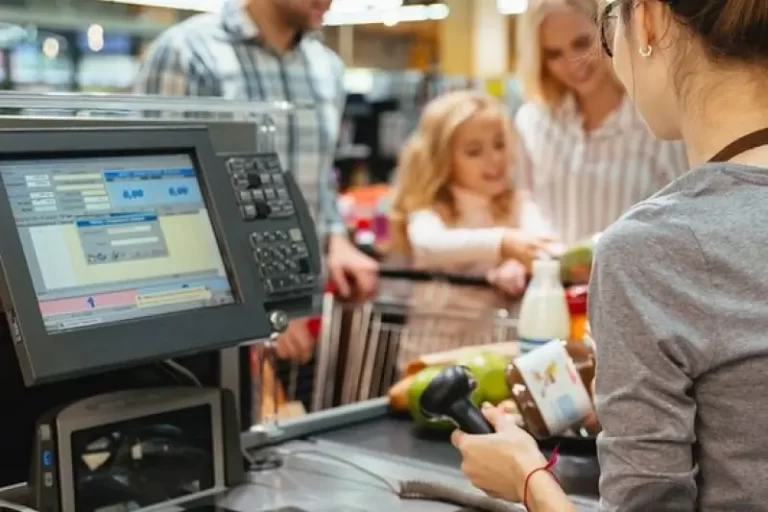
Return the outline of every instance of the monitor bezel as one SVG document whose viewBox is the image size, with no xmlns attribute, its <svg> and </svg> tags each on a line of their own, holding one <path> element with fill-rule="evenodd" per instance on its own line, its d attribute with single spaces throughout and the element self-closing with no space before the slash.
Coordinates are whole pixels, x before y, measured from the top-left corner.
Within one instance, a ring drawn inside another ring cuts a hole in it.
<svg viewBox="0 0 768 512">
<path fill-rule="evenodd" d="M 13 130 L 0 130 L 0 163 L 11 160 L 58 158 L 79 158 L 109 154 L 154 154 L 189 153 L 196 167 L 198 179 L 236 303 L 183 311 L 110 324 L 99 324 L 73 330 L 49 333 L 45 327 L 15 221 L 0 223 L 0 264 L 3 278 L 0 283 L 4 309 L 9 318 L 19 360 L 26 385 L 33 385 L 139 363 L 203 351 L 225 348 L 242 342 L 268 337 L 270 332 L 264 307 L 266 298 L 262 286 L 242 286 L 241 283 L 259 283 L 260 279 L 250 251 L 230 245 L 237 240 L 243 223 L 228 174 L 214 150 L 206 127 L 161 126 L 105 129 L 81 128 Z M 0 218 L 13 219 L 7 191 L 0 175 Z"/>
</svg>

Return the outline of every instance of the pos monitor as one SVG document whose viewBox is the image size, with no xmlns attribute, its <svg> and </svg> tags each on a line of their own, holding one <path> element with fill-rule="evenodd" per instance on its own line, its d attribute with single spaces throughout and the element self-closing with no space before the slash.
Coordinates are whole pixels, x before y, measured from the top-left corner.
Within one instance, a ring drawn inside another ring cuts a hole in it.
<svg viewBox="0 0 768 512">
<path fill-rule="evenodd" d="M 2 304 L 27 386 L 147 361 L 229 347 L 245 341 L 269 337 L 273 329 L 268 315 L 275 310 L 293 314 L 310 310 L 319 272 L 319 252 L 314 226 L 302 197 L 289 173 L 283 173 L 274 154 L 247 155 L 226 161 L 214 153 L 206 127 L 177 127 L 21 130 L 0 132 L 0 255 Z M 280 196 L 279 206 L 265 199 Z"/>
</svg>

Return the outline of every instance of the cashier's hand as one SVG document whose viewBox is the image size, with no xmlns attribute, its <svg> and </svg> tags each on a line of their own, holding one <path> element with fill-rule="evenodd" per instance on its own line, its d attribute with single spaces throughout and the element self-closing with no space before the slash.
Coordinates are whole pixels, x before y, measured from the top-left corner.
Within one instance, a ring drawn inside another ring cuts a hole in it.
<svg viewBox="0 0 768 512">
<path fill-rule="evenodd" d="M 344 235 L 332 235 L 329 240 L 328 253 L 328 265 L 331 279 L 336 286 L 336 290 L 341 297 L 348 298 L 352 295 L 353 291 L 362 299 L 371 297 L 376 290 L 378 278 L 378 266 L 377 262 L 357 249 Z"/>
<path fill-rule="evenodd" d="M 534 438 L 519 426 L 515 415 L 505 413 L 503 409 L 490 406 L 483 406 L 483 414 L 494 427 L 496 433 L 485 435 L 471 435 L 457 430 L 453 432 L 451 440 L 453 444 L 461 453 L 463 460 L 461 469 L 474 485 L 493 497 L 518 502 L 523 501 L 524 484 L 527 476 L 532 470 L 546 465 L 547 461 L 539 449 Z"/>
<path fill-rule="evenodd" d="M 307 362 L 311 359 L 314 349 L 315 341 L 308 328 L 307 319 L 297 319 L 289 322 L 287 330 L 278 337 L 276 343 L 276 351 L 278 358 L 286 360 L 292 360 L 300 362 Z"/>
</svg>

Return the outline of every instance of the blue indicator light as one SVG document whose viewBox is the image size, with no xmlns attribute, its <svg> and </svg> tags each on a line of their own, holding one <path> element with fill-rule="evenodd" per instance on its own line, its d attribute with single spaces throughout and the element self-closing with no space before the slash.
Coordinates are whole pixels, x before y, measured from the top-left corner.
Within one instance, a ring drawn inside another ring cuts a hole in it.
<svg viewBox="0 0 768 512">
<path fill-rule="evenodd" d="M 47 450 L 43 452 L 43 456 L 42 458 L 44 467 L 45 466 L 51 466 L 53 462 L 53 454 L 51 451 Z"/>
</svg>

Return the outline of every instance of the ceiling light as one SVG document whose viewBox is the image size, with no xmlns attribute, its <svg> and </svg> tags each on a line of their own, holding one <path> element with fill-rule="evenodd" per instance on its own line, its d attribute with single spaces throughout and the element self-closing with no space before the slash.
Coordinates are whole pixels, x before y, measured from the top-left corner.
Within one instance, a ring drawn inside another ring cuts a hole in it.
<svg viewBox="0 0 768 512">
<path fill-rule="evenodd" d="M 102 39 L 104 35 L 104 30 L 102 26 L 97 24 L 91 24 L 87 31 L 87 37 L 90 39 Z"/>
<path fill-rule="evenodd" d="M 444 4 L 414 5 L 403 5 L 403 0 L 334 0 L 324 20 L 324 25 L 346 25 L 384 23 L 390 25 L 401 22 L 435 20 L 445 19 L 449 13 L 449 8 Z M 221 7 L 221 0 L 100 0 L 107 2 L 202 12 L 219 12 Z"/>
<path fill-rule="evenodd" d="M 324 24 L 332 26 L 339 25 L 352 25 L 384 23 L 390 25 L 402 22 L 409 22 L 446 19 L 450 11 L 446 4 L 432 4 L 430 5 L 405 5 L 395 9 L 382 9 L 378 8 L 355 12 L 345 12 L 329 11 L 324 18 Z"/>
<path fill-rule="evenodd" d="M 43 42 L 42 47 L 42 51 L 45 56 L 50 59 L 55 59 L 58 55 L 60 50 L 60 46 L 58 40 L 52 37 L 47 37 Z"/>
</svg>

